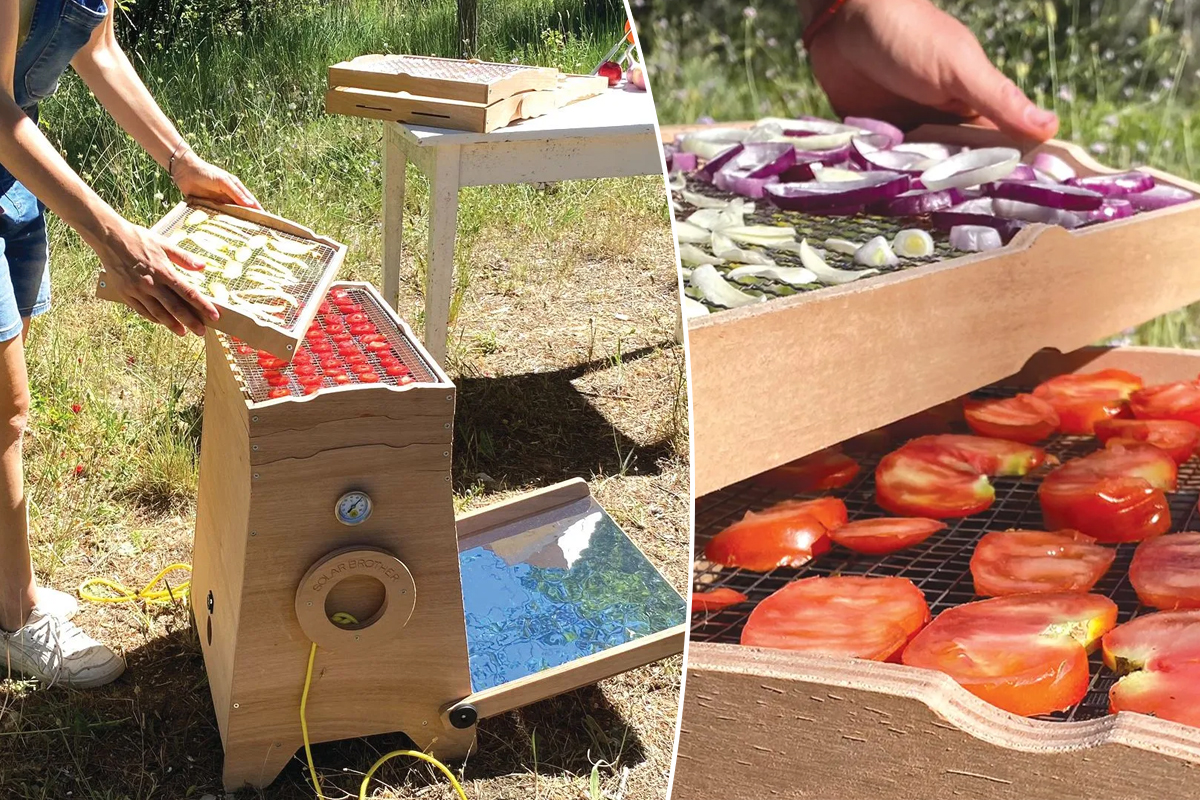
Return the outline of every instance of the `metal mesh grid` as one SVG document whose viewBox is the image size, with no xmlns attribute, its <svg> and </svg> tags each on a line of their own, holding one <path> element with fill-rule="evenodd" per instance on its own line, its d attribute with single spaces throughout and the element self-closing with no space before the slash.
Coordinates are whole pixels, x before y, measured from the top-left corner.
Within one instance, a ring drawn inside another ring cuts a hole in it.
<svg viewBox="0 0 1200 800">
<path fill-rule="evenodd" d="M 374 295 L 360 287 L 335 285 L 329 291 L 341 288 L 345 290 L 391 346 L 391 351 L 408 370 L 412 379 L 419 383 L 439 383 L 435 373 L 403 331 L 377 301 Z M 267 381 L 264 370 L 258 362 L 258 351 L 248 347 L 249 352 L 239 352 L 242 343 L 235 337 L 219 333 L 229 359 L 235 367 L 245 397 L 255 403 L 272 399 L 269 393 L 274 387 Z M 320 389 L 328 389 L 337 386 L 398 386 L 405 382 L 402 376 L 387 375 L 378 356 L 364 349 L 369 362 L 380 379 L 376 382 L 363 383 L 338 354 L 334 353 L 346 371 L 350 383 L 340 384 L 326 376 L 320 385 Z M 305 386 L 300 382 L 293 362 L 278 370 L 287 380 L 286 387 L 290 397 L 305 396 Z M 305 352 L 317 363 L 331 356 L 322 356 L 311 349 L 310 341 L 306 338 L 301 341 L 299 352 Z M 313 324 L 324 327 L 325 315 L 319 312 Z M 332 305 L 332 294 L 326 298 Z"/>
<path fill-rule="evenodd" d="M 808 238 L 815 247 L 822 248 L 824 239 L 839 238 L 862 243 L 881 235 L 890 241 L 901 229 L 918 228 L 929 232 L 934 241 L 935 251 L 931 256 L 918 258 L 901 258 L 896 266 L 878 268 L 883 273 L 900 271 L 964 255 L 950 246 L 947 233 L 934 228 L 927 217 L 896 218 L 862 214 L 851 217 L 841 216 L 818 216 L 779 209 L 762 199 L 755 201 L 755 212 L 747 215 L 747 223 L 795 227 L 798 238 Z M 733 280 L 728 281 L 747 294 L 765 296 L 769 299 L 827 288 L 824 284 L 816 283 L 798 287 L 761 277 L 749 277 Z M 739 247 L 767 254 L 782 267 L 803 267 L 797 254 L 739 243 Z M 686 186 L 689 192 L 727 201 L 739 198 L 705 182 L 689 178 Z M 830 266 L 842 269 L 863 270 L 864 266 L 854 263 L 852 256 L 828 250 L 824 258 Z M 678 219 L 683 220 L 697 209 L 676 192 L 675 201 L 683 211 L 675 212 Z M 697 291 L 689 286 L 685 290 L 688 296 L 706 305 L 711 312 L 725 311 L 724 307 L 706 302 Z M 716 268 L 724 276 L 733 266 L 723 265 Z"/>
<path fill-rule="evenodd" d="M 505 64 L 489 62 L 479 62 L 457 61 L 407 55 L 390 55 L 382 58 L 355 64 L 353 69 L 373 72 L 397 75 L 407 75 L 420 78 L 440 79 L 485 84 L 533 68 L 523 65 Z"/>
<path fill-rule="evenodd" d="M 190 206 L 181 206 L 168 214 L 157 227 L 165 238 L 182 229 L 188 217 L 199 210 L 208 215 L 208 221 L 235 220 L 226 225 L 247 238 L 259 234 L 315 247 L 307 254 L 287 257 L 302 261 L 302 266 L 289 261 L 284 262 L 295 276 L 295 283 L 284 283 L 283 290 L 297 299 L 297 306 L 285 305 L 280 314 L 268 314 L 255 307 L 253 316 L 260 316 L 288 331 L 294 330 L 300 312 L 307 306 L 317 285 L 337 254 L 337 249 L 322 243 L 247 221 L 233 218 L 210 209 Z M 266 262 L 256 252 L 245 264 L 243 276 L 231 279 L 222 276 L 219 271 L 191 272 L 180 270 L 181 275 L 193 282 L 202 274 L 205 279 L 199 287 L 208 298 L 214 297 L 211 288 L 214 283 L 222 283 L 232 295 L 244 290 L 263 288 L 261 283 L 245 276 Z M 199 257 L 213 260 L 211 254 L 191 240 L 186 238 L 175 243 L 180 248 Z M 229 249 L 223 253 L 228 258 L 232 258 L 237 245 L 227 238 L 212 234 L 228 244 Z M 232 301 L 230 307 L 238 307 Z"/>
<path fill-rule="evenodd" d="M 989 510 L 959 520 L 944 520 L 950 526 L 919 545 L 884 556 L 868 556 L 851 552 L 837 545 L 802 568 L 779 568 L 767 573 L 716 567 L 700 557 L 707 542 L 721 530 L 741 518 L 747 510 L 759 510 L 793 496 L 748 480 L 697 499 L 695 514 L 697 559 L 694 566 L 694 585 L 697 590 L 728 587 L 748 595 L 750 602 L 693 617 L 691 636 L 694 641 L 738 644 L 743 626 L 753 606 L 788 583 L 801 578 L 839 574 L 907 577 L 924 592 L 933 616 L 951 607 L 976 600 L 968 562 L 979 539 L 988 531 L 1012 529 L 1044 529 L 1036 490 L 1050 467 L 1044 467 L 1025 478 L 993 478 L 997 498 Z M 1120 624 L 1155 609 L 1142 607 L 1127 577 L 1136 542 L 1118 545 L 1115 562 L 1092 591 L 1110 597 L 1118 606 Z M 889 516 L 874 504 L 874 468 L 885 453 L 847 450 L 861 464 L 861 472 L 852 484 L 832 493 L 846 501 L 850 520 Z M 1200 531 L 1197 504 L 1200 493 L 1200 460 L 1194 458 L 1179 467 L 1179 490 L 1168 495 L 1173 531 Z M 1085 699 L 1068 710 L 1040 718 L 1055 721 L 1085 720 L 1108 715 L 1108 690 L 1118 680 L 1095 653 L 1091 659 L 1091 680 Z M 1042 446 L 1062 461 L 1085 455 L 1099 448 L 1094 437 L 1058 436 Z M 977 396 L 1008 396 L 1016 391 L 987 390 Z"/>
</svg>

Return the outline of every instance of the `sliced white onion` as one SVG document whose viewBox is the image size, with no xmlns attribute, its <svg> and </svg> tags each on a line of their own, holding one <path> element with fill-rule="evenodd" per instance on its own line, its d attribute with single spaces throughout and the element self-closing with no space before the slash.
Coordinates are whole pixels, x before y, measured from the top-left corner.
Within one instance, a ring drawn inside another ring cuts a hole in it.
<svg viewBox="0 0 1200 800">
<path fill-rule="evenodd" d="M 682 307 L 684 318 L 690 318 L 708 315 L 710 312 L 707 307 L 690 297 L 683 295 L 682 300 Z"/>
<path fill-rule="evenodd" d="M 728 273 L 728 278 L 735 279 L 750 276 L 768 278 L 777 282 L 795 286 L 809 285 L 817 282 L 817 276 L 811 271 L 805 268 L 794 268 L 775 266 L 744 266 L 735 268 Z"/>
<path fill-rule="evenodd" d="M 729 205 L 731 201 L 709 197 L 705 195 L 689 191 L 685 189 L 680 193 L 683 200 L 698 209 L 722 209 Z"/>
<path fill-rule="evenodd" d="M 714 256 L 740 264 L 766 266 L 774 266 L 777 262 L 760 252 L 739 248 L 732 240 L 718 232 L 713 232 L 711 236 L 711 248 Z"/>
<path fill-rule="evenodd" d="M 875 267 L 894 266 L 900 262 L 884 236 L 876 236 L 868 241 L 854 253 L 854 262 L 867 267 Z"/>
<path fill-rule="evenodd" d="M 697 210 L 685 220 L 693 225 L 709 230 L 719 230 L 730 227 L 741 227 L 744 223 L 744 216 L 742 207 L 729 204 L 721 209 L 708 208 Z"/>
<path fill-rule="evenodd" d="M 750 226 L 733 227 L 721 229 L 721 233 L 738 243 L 765 246 L 769 247 L 780 242 L 795 242 L 796 228 L 789 226 L 779 226 L 753 225 Z"/>
<path fill-rule="evenodd" d="M 893 247 L 896 253 L 906 258 L 925 257 L 934 254 L 934 242 L 929 233 L 920 229 L 905 229 L 897 233 L 893 240 Z"/>
<path fill-rule="evenodd" d="M 1055 225 L 1059 225 L 1068 229 L 1073 229 L 1079 227 L 1087 221 L 1086 213 L 1080 213 L 1053 208 L 1020 201 L 1000 198 L 992 198 L 996 215 L 1004 218 Z"/>
<path fill-rule="evenodd" d="M 1075 177 L 1077 173 L 1070 165 L 1057 156 L 1047 153 L 1037 153 L 1030 164 L 1034 169 L 1049 176 L 1059 183 Z"/>
<path fill-rule="evenodd" d="M 952 227 L 949 234 L 949 239 L 951 246 L 958 250 L 966 252 L 978 252 L 1001 248 L 1002 244 L 1000 233 L 991 227 L 972 225 L 965 225 Z"/>
<path fill-rule="evenodd" d="M 686 221 L 675 221 L 675 227 L 676 237 L 680 243 L 697 244 L 709 243 L 711 236 L 710 231 Z"/>
<path fill-rule="evenodd" d="M 702 293 L 704 298 L 711 303 L 728 308 L 735 308 L 765 301 L 766 297 L 751 295 L 741 291 L 726 281 L 712 265 L 702 265 L 693 270 L 689 278 L 690 285 Z"/>
<path fill-rule="evenodd" d="M 821 282 L 836 285 L 848 283 L 872 275 L 878 274 L 878 270 L 873 269 L 857 270 L 843 270 L 829 266 L 819 254 L 808 244 L 806 239 L 802 239 L 797 248 L 802 265 L 813 272 Z"/>
<path fill-rule="evenodd" d="M 964 188 L 1001 180 L 1009 176 L 1020 162 L 1020 152 L 1012 148 L 995 147 L 966 151 L 950 157 L 925 170 L 920 177 L 921 182 L 927 189 L 936 190 L 951 188 Z"/>
<path fill-rule="evenodd" d="M 897 152 L 914 153 L 922 155 L 930 160 L 939 161 L 944 160 L 959 152 L 963 152 L 965 148 L 953 148 L 944 144 L 921 142 L 906 142 L 893 146 L 891 149 Z"/>
<path fill-rule="evenodd" d="M 680 244 L 679 249 L 681 263 L 686 266 L 708 266 L 724 264 L 724 260 L 713 256 L 705 252 L 694 245 L 690 244 Z"/>
<path fill-rule="evenodd" d="M 685 174 L 682 172 L 671 173 L 668 181 L 668 185 L 671 191 L 679 191 L 684 189 L 687 183 Z"/>
<path fill-rule="evenodd" d="M 861 245 L 848 240 L 836 238 L 828 238 L 823 243 L 826 248 L 842 254 L 852 256 L 860 249 Z"/>
</svg>

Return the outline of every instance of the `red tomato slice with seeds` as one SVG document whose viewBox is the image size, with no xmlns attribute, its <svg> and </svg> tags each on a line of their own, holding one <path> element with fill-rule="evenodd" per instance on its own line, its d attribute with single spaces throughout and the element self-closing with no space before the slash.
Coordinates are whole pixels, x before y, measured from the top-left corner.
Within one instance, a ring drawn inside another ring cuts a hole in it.
<svg viewBox="0 0 1200 800">
<path fill-rule="evenodd" d="M 1008 440 L 1031 444 L 1044 440 L 1054 433 L 1059 425 L 1059 415 L 1048 402 L 1031 394 L 1019 394 L 1013 397 L 994 399 L 963 399 L 964 416 L 969 427 L 976 433 L 982 436 Z"/>
<path fill-rule="evenodd" d="M 379 375 L 372 371 L 363 372 L 357 373 L 357 377 L 360 382 L 367 383 L 375 383 L 380 381 Z"/>
<path fill-rule="evenodd" d="M 349 294 L 347 290 L 343 288 L 334 288 L 329 291 L 328 297 L 335 302 L 348 298 Z"/>
<path fill-rule="evenodd" d="M 1179 420 L 1200 426 L 1200 382 L 1181 381 L 1144 388 L 1130 396 L 1130 406 L 1135 416 L 1140 419 Z"/>
<path fill-rule="evenodd" d="M 351 378 L 345 373 L 340 373 L 336 374 L 332 373 L 327 373 L 327 377 L 331 378 L 336 385 L 345 385 L 351 383 Z"/>
<path fill-rule="evenodd" d="M 1118 369 L 1106 369 L 1093 373 L 1059 375 L 1040 384 L 1033 391 L 1034 396 L 1046 401 L 1054 408 L 1060 418 L 1059 429 L 1064 434 L 1084 435 L 1093 433 L 1095 423 L 1100 420 L 1128 415 L 1127 402 L 1132 394 L 1143 387 L 1142 379 L 1134 374 Z"/>
<path fill-rule="evenodd" d="M 346 322 L 352 327 L 369 321 L 367 316 L 359 310 L 352 313 L 348 313 L 346 317 Z"/>
<path fill-rule="evenodd" d="M 1186 609 L 1200 609 L 1200 532 L 1183 532 L 1147 539 L 1138 546 L 1129 569 L 1129 577 L 1140 601 L 1144 604 L 1163 610 Z"/>
<path fill-rule="evenodd" d="M 1073 530 L 1047 531 L 1012 530 L 988 532 L 978 543 L 969 562 L 976 594 L 986 597 L 1052 592 L 1088 592 L 1110 567 L 1116 555 L 1115 550 L 1098 545 L 1093 538 Z"/>
<path fill-rule="evenodd" d="M 388 342 L 379 340 L 373 340 L 366 343 L 367 349 L 372 352 L 377 353 L 390 349 L 390 346 Z"/>
<path fill-rule="evenodd" d="M 872 555 L 889 553 L 919 544 L 935 533 L 947 527 L 945 523 L 933 519 L 896 517 L 868 519 L 848 523 L 830 531 L 829 535 L 833 542 L 856 552 Z"/>
<path fill-rule="evenodd" d="M 349 364 L 353 366 L 365 365 L 368 360 L 366 355 L 358 351 L 349 353 L 345 357 L 345 361 Z"/>
<path fill-rule="evenodd" d="M 265 370 L 278 370 L 284 368 L 288 362 L 271 355 L 263 351 L 260 351 L 257 359 L 260 366 Z"/>
<path fill-rule="evenodd" d="M 329 341 L 323 340 L 318 342 L 313 342 L 310 344 L 310 348 L 316 355 L 326 355 L 333 352 L 333 346 Z"/>
<path fill-rule="evenodd" d="M 711 612 L 722 610 L 727 607 L 748 601 L 748 597 L 742 593 L 727 587 L 719 587 L 714 589 L 692 593 L 692 613 Z"/>
<path fill-rule="evenodd" d="M 708 560 L 730 567 L 738 567 L 753 571 L 765 572 L 780 566 L 799 567 L 829 549 L 830 541 L 826 534 L 828 529 L 845 523 L 847 514 L 844 502 L 835 498 L 823 498 L 812 501 L 784 501 L 760 512 L 748 511 L 742 519 L 726 528 L 709 541 L 705 549 L 705 556 Z"/>
<path fill-rule="evenodd" d="M 410 375 L 403 375 L 398 380 L 398 384 L 402 386 L 417 382 L 415 381 L 417 380 Z"/>
<path fill-rule="evenodd" d="M 385 364 L 384 369 L 387 375 L 395 377 L 403 376 L 409 373 L 408 369 L 402 365 L 398 364 Z"/>
<path fill-rule="evenodd" d="M 318 314 L 325 315 L 329 313 L 331 309 L 330 305 L 328 301 L 322 301 L 318 307 Z"/>
<path fill-rule="evenodd" d="M 1067 709 L 1084 698 L 1090 680 L 1087 653 L 1116 623 L 1117 605 L 1102 595 L 1071 593 L 1046 593 L 1001 597 L 964 604 L 942 612 L 914 638 L 901 655 L 904 664 L 944 672 L 974 695 L 1006 711 L 1027 717 Z"/>
<path fill-rule="evenodd" d="M 268 385 L 277 387 L 280 386 L 286 386 L 289 382 L 289 377 L 278 371 L 272 370 L 265 370 L 263 374 Z"/>
<path fill-rule="evenodd" d="M 844 454 L 839 446 L 834 446 L 773 469 L 755 478 L 756 482 L 784 490 L 804 493 L 826 491 L 846 486 L 858 475 L 860 468 L 856 460 Z"/>
<path fill-rule="evenodd" d="M 351 326 L 350 331 L 353 334 L 357 336 L 369 335 L 375 332 L 375 325 L 368 323 L 359 323 Z"/>
<path fill-rule="evenodd" d="M 876 501 L 880 507 L 896 515 L 941 519 L 967 516 L 987 509 L 994 500 L 995 492 L 987 477 L 991 475 L 1017 476 L 1026 474 L 1041 465 L 1047 458 L 1045 450 L 1031 445 L 986 437 L 945 434 L 917 438 L 884 457 L 876 468 Z"/>
<path fill-rule="evenodd" d="M 241 355 L 248 355 L 257 353 L 258 351 L 254 348 L 244 344 L 239 344 L 236 348 L 236 352 Z"/>
<path fill-rule="evenodd" d="M 837 576 L 833 577 L 813 577 L 789 583 L 759 603 L 747 618 L 741 637 L 741 644 L 816 654 L 886 661 L 902 649 L 929 620 L 930 614 L 924 595 L 909 579 L 895 577 Z"/>
<path fill-rule="evenodd" d="M 276 387 L 270 389 L 268 392 L 268 398 L 275 399 L 290 396 L 290 390 L 285 387 Z"/>
<path fill-rule="evenodd" d="M 1138 712 L 1189 725 L 1200 726 L 1200 609 L 1159 612 L 1138 617 L 1118 627 L 1103 638 L 1104 663 L 1111 669 L 1124 676 L 1110 690 L 1110 710 Z"/>
<path fill-rule="evenodd" d="M 1124 444 L 1110 442 L 1110 448 L 1067 462 L 1050 473 L 1043 481 L 1038 491 L 1045 524 L 1055 530 L 1069 529 L 1079 531 L 1103 543 L 1136 541 L 1164 533 L 1170 528 L 1171 520 L 1165 492 L 1175 490 L 1177 466 L 1167 453 L 1154 446 L 1142 443 Z"/>
<path fill-rule="evenodd" d="M 1187 421 L 1168 419 L 1140 419 L 1136 420 L 1112 419 L 1097 422 L 1095 426 L 1096 436 L 1106 444 L 1114 439 L 1120 441 L 1138 441 L 1153 445 L 1167 452 L 1180 465 L 1189 459 L 1200 445 L 1200 426 Z"/>
<path fill-rule="evenodd" d="M 307 374 L 305 375 L 299 375 L 297 379 L 300 384 L 305 387 L 314 386 L 320 386 L 323 382 L 324 378 L 322 376 L 314 374 Z"/>
</svg>

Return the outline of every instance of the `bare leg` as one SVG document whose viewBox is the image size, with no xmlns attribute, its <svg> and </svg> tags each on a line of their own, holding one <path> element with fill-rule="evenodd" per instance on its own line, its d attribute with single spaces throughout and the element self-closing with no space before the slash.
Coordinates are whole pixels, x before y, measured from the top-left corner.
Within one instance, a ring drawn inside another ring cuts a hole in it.
<svg viewBox="0 0 1200 800">
<path fill-rule="evenodd" d="M 22 336 L 0 343 L 0 629 L 15 631 L 23 626 L 35 603 L 36 593 L 28 537 L 28 524 L 23 480 L 22 437 L 28 418 L 30 398 L 23 342 L 30 323 L 26 320 Z"/>
</svg>

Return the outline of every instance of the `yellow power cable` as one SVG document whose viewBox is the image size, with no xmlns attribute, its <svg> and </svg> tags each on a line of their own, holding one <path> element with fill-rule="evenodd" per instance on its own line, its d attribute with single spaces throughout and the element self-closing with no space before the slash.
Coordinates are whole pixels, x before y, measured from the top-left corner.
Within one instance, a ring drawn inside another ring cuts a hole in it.
<svg viewBox="0 0 1200 800">
<path fill-rule="evenodd" d="M 168 603 L 187 597 L 190 589 L 190 579 L 173 588 L 168 585 L 162 589 L 153 589 L 158 583 L 163 582 L 167 574 L 179 570 L 191 573 L 192 569 L 190 565 L 185 563 L 174 563 L 164 568 L 143 588 L 136 592 L 118 582 L 100 577 L 88 577 L 78 588 L 78 594 L 83 600 L 99 603 L 120 603 L 142 601 L 147 602 Z M 105 587 L 116 595 L 98 595 L 90 591 L 89 587 Z"/>
<path fill-rule="evenodd" d="M 387 753 L 376 761 L 367 772 L 360 787 L 359 800 L 366 800 L 366 794 L 371 778 L 386 762 L 394 758 L 405 756 L 416 758 L 432 765 L 441 771 L 449 781 L 461 800 L 468 800 L 466 793 L 451 771 L 441 762 L 429 754 L 413 750 L 398 750 Z M 300 720 L 306 758 L 313 786 L 319 800 L 327 800 L 321 791 L 319 780 L 312 754 L 306 718 L 307 703 L 318 645 L 314 641 L 310 649 L 300 707 Z M 338 614 L 352 624 L 354 620 L 349 614 Z"/>
</svg>

